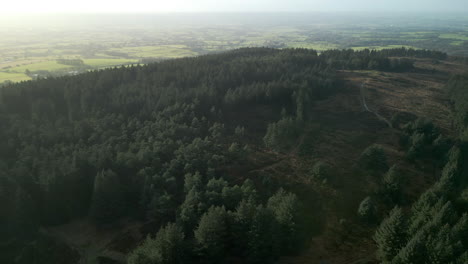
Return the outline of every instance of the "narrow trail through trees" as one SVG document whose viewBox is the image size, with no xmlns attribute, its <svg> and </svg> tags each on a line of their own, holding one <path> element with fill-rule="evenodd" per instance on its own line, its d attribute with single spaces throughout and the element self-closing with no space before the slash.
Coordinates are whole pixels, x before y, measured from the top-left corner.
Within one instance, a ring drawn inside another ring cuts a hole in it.
<svg viewBox="0 0 468 264">
<path fill-rule="evenodd" d="M 365 94 L 365 85 L 366 85 L 368 81 L 366 80 L 367 81 L 363 82 L 360 88 L 361 101 L 363 106 L 366 111 L 371 113 L 375 115 L 378 119 L 384 122 L 391 128 L 393 127 L 390 121 L 376 112 L 369 109 L 369 108 L 366 101 Z"/>
</svg>

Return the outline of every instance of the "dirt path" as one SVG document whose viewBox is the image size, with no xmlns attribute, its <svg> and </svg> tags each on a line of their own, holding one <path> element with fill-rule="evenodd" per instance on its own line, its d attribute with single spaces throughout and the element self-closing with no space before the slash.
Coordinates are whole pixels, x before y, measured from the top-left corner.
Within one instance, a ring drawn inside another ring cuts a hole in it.
<svg viewBox="0 0 468 264">
<path fill-rule="evenodd" d="M 360 91 L 361 99 L 363 106 L 366 111 L 371 113 L 375 115 L 378 119 L 384 122 L 391 128 L 392 128 L 392 125 L 390 121 L 376 112 L 370 110 L 367 104 L 365 96 L 365 86 L 367 82 L 367 81 L 361 84 Z"/>
</svg>

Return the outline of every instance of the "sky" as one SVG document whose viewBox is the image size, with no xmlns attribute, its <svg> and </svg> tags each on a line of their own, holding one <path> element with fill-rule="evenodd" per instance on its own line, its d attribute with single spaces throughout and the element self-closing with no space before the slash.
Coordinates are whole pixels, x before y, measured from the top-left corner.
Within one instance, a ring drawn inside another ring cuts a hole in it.
<svg viewBox="0 0 468 264">
<path fill-rule="evenodd" d="M 13 14 L 46 13 L 112 13 L 165 12 L 309 12 L 319 11 L 323 12 L 344 11 L 359 11 L 370 12 L 374 11 L 387 12 L 468 12 L 468 4 L 467 0 L 22 0 L 18 1 L 14 0 L 7 0 L 2 3 L 0 11 L 4 15 Z"/>
</svg>

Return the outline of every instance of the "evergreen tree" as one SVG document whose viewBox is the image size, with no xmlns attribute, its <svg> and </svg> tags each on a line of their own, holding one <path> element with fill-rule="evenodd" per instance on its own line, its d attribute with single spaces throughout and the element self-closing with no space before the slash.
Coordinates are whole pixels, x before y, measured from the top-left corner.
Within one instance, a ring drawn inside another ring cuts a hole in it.
<svg viewBox="0 0 468 264">
<path fill-rule="evenodd" d="M 247 200 L 243 199 L 239 204 L 234 212 L 232 216 L 234 224 L 232 228 L 234 252 L 246 258 L 248 248 L 249 238 L 249 234 L 252 224 L 254 216 L 256 211 L 256 207 L 255 203 L 251 199 Z"/>
<path fill-rule="evenodd" d="M 310 173 L 312 179 L 313 179 L 320 182 L 326 182 L 330 180 L 332 172 L 330 167 L 328 164 L 318 161 L 313 167 Z"/>
<path fill-rule="evenodd" d="M 263 139 L 265 146 L 277 150 L 286 150 L 290 148 L 297 139 L 300 133 L 300 122 L 292 118 L 281 118 L 278 122 L 269 124 L 267 130 L 267 132 Z"/>
<path fill-rule="evenodd" d="M 399 202 L 401 199 L 401 194 L 402 194 L 401 190 L 402 180 L 401 173 L 397 166 L 395 165 L 394 164 L 384 176 L 383 179 L 383 194 L 387 197 L 392 201 L 395 202 Z"/>
<path fill-rule="evenodd" d="M 300 250 L 300 245 L 302 245 L 304 233 L 301 222 L 302 218 L 301 212 L 302 208 L 296 194 L 288 193 L 281 188 L 277 193 L 268 200 L 267 208 L 272 211 L 279 226 L 279 230 L 278 230 L 281 248 L 283 252 L 290 254 Z"/>
<path fill-rule="evenodd" d="M 258 206 L 255 212 L 249 232 L 248 254 L 248 261 L 251 263 L 273 263 L 279 255 L 280 246 L 278 230 L 279 226 L 273 213 L 268 209 L 262 206 Z"/>
<path fill-rule="evenodd" d="M 166 192 L 162 193 L 156 193 L 153 197 L 151 201 L 148 206 L 147 217 L 149 219 L 160 221 L 162 223 L 174 220 L 174 213 L 176 206 L 171 196 Z"/>
<path fill-rule="evenodd" d="M 243 193 L 241 187 L 237 185 L 230 187 L 224 187 L 222 191 L 222 195 L 223 205 L 225 205 L 228 211 L 229 210 L 234 210 L 239 203 L 243 198 Z"/>
<path fill-rule="evenodd" d="M 201 193 L 197 191 L 195 187 L 186 195 L 184 202 L 179 208 L 179 212 L 178 223 L 183 227 L 184 233 L 189 234 L 196 226 L 199 218 L 206 208 L 206 204 L 204 202 L 204 198 Z"/>
<path fill-rule="evenodd" d="M 159 230 L 154 239 L 148 236 L 141 246 L 140 246 L 130 253 L 128 259 L 128 264 L 181 264 L 186 263 L 187 250 L 187 246 L 184 240 L 184 234 L 181 228 L 174 224 L 171 223 Z"/>
<path fill-rule="evenodd" d="M 461 255 L 459 256 L 455 262 L 455 264 L 464 264 L 468 263 L 468 251 L 465 252 Z"/>
<path fill-rule="evenodd" d="M 187 193 L 189 192 L 195 187 L 196 190 L 201 191 L 203 183 L 202 182 L 202 177 L 200 173 L 198 172 L 194 173 L 196 174 L 187 173 L 185 176 L 184 185 L 184 192 Z"/>
<path fill-rule="evenodd" d="M 221 206 L 223 203 L 222 192 L 224 188 L 228 187 L 228 182 L 222 178 L 217 179 L 213 178 L 211 179 L 210 179 L 208 183 L 207 183 L 205 196 L 207 200 L 207 201 L 210 205 Z"/>
<path fill-rule="evenodd" d="M 203 259 L 208 263 L 220 263 L 226 255 L 227 229 L 226 223 L 227 219 L 227 213 L 224 207 L 217 207 L 211 206 L 208 210 L 201 218 L 198 226 L 194 233 L 196 242 Z"/>
<path fill-rule="evenodd" d="M 255 185 L 252 180 L 248 179 L 246 179 L 243 183 L 241 187 L 241 188 L 243 195 L 243 199 L 257 199 L 258 194 L 257 193 Z"/>
<path fill-rule="evenodd" d="M 452 231 L 452 235 L 457 241 L 461 241 L 464 245 L 468 246 L 468 213 L 464 213 L 462 217 L 459 218 L 457 222 L 453 227 Z"/>
<path fill-rule="evenodd" d="M 391 262 L 391 264 L 408 264 L 427 263 L 427 252 L 424 243 L 424 237 L 422 233 L 423 232 L 419 232 L 407 243 L 405 247 L 401 249 Z"/>
<path fill-rule="evenodd" d="M 440 226 L 435 230 L 431 230 L 428 232 L 429 234 L 425 242 L 426 247 L 428 254 L 429 263 L 450 263 L 456 259 L 457 252 L 462 251 L 464 246 L 454 240 L 451 234 L 450 230 L 451 230 L 450 226 L 447 224 Z"/>
<path fill-rule="evenodd" d="M 377 244 L 378 248 L 377 255 L 380 260 L 384 263 L 390 263 L 391 261 L 404 246 L 406 245 L 407 237 L 406 231 L 407 229 L 405 216 L 402 211 L 400 207 L 395 207 L 390 213 L 388 217 L 384 219 L 376 231 L 374 239 Z"/>
</svg>

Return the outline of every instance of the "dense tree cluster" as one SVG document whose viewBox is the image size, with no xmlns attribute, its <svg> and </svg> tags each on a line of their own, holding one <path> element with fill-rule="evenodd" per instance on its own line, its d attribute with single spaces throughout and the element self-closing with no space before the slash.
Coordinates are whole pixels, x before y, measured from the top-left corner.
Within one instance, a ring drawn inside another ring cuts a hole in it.
<svg viewBox="0 0 468 264">
<path fill-rule="evenodd" d="M 441 134 L 439 130 L 431 121 L 426 118 L 419 118 L 405 125 L 403 129 L 404 133 L 401 138 L 400 141 L 407 151 L 407 158 L 411 160 L 419 158 L 430 158 L 432 157 L 440 159 L 442 162 L 441 166 L 443 166 L 444 156 L 452 143 L 448 138 Z"/>
<path fill-rule="evenodd" d="M 361 51 L 356 51 L 351 49 L 342 51 L 338 50 L 331 50 L 325 51 L 320 55 L 328 60 L 326 61 L 332 66 L 340 69 L 363 70 L 369 70 L 390 71 L 401 72 L 411 70 L 414 68 L 414 61 L 409 58 L 414 57 L 432 58 L 433 56 L 437 57 L 439 56 L 433 55 L 430 51 L 420 50 L 415 50 L 402 48 L 400 49 L 394 49 L 378 51 L 376 50 L 370 50 L 366 49 Z"/>
<path fill-rule="evenodd" d="M 419 118 L 407 124 L 403 128 L 405 134 L 402 138 L 402 142 L 408 151 L 407 155 L 409 159 L 424 158 L 433 158 L 444 164 L 439 178 L 435 184 L 421 195 L 408 212 L 396 207 L 390 213 L 381 223 L 374 236 L 378 249 L 377 255 L 382 263 L 402 264 L 415 263 L 447 263 L 456 264 L 467 263 L 468 249 L 467 231 L 468 227 L 468 218 L 466 208 L 459 204 L 459 197 L 467 186 L 467 158 L 466 129 L 467 123 L 464 117 L 468 111 L 466 103 L 468 96 L 466 89 L 468 84 L 464 76 L 454 76 L 447 86 L 452 99 L 454 119 L 459 130 L 459 137 L 455 143 L 442 135 L 432 122 L 423 118 Z M 401 184 L 398 167 L 392 167 L 384 177 L 383 192 L 389 198 L 395 199 L 399 194 L 397 186 Z"/>
<path fill-rule="evenodd" d="M 378 247 L 378 256 L 382 263 L 402 264 L 417 263 L 452 263 L 457 264 L 466 263 L 468 243 L 467 237 L 468 223 L 468 215 L 454 205 L 454 199 L 460 191 L 459 183 L 466 173 L 464 165 L 461 161 L 464 157 L 459 148 L 455 147 L 449 153 L 448 161 L 445 166 L 440 179 L 435 185 L 424 193 L 413 205 L 409 213 L 404 213 L 400 208 L 396 208 L 391 211 L 388 217 L 383 220 L 374 237 Z"/>
<path fill-rule="evenodd" d="M 238 199 L 235 207 L 229 210 L 224 206 L 215 206 L 222 203 L 218 200 L 210 200 L 213 191 L 208 191 L 210 183 L 206 186 L 207 192 L 201 191 L 195 201 L 193 191 L 189 192 L 184 203 L 181 208 L 176 224 L 169 224 L 158 232 L 155 238 L 148 237 L 143 244 L 131 253 L 129 257 L 129 263 L 134 264 L 159 263 L 184 263 L 189 260 L 199 263 L 221 263 L 229 256 L 238 256 L 244 258 L 250 263 L 270 263 L 274 261 L 281 255 L 295 253 L 302 248 L 305 237 L 303 232 L 302 211 L 300 203 L 296 195 L 280 190 L 274 195 L 268 199 L 266 205 L 258 204 L 255 190 L 247 180 L 241 187 L 236 188 L 239 192 Z M 226 191 L 226 185 L 222 191 L 218 189 L 220 199 Z M 187 223 L 187 219 L 195 220 Z M 217 182 L 210 185 L 216 185 L 220 186 Z M 187 228 L 186 224 L 194 225 Z"/>
<path fill-rule="evenodd" d="M 226 255 L 243 256 L 253 262 L 265 263 L 281 254 L 288 254 L 298 248 L 303 235 L 297 214 L 298 200 L 292 193 L 280 192 L 269 199 L 269 194 L 258 195 L 251 180 L 238 185 L 239 180 L 225 171 L 226 167 L 243 161 L 250 145 L 264 139 L 265 146 L 278 150 L 288 149 L 300 132 L 303 122 L 308 119 L 312 103 L 337 92 L 342 83 L 335 73 L 341 69 L 368 69 L 371 61 L 386 63 L 385 52 L 329 51 L 319 55 L 316 51 L 304 49 L 285 49 L 251 48 L 195 58 L 187 58 L 151 64 L 88 72 L 77 76 L 50 78 L 8 85 L 0 88 L 0 135 L 4 142 L 0 146 L 0 239 L 8 244 L 12 237 L 34 238 L 40 226 L 63 224 L 75 218 L 89 216 L 99 225 L 107 225 L 123 217 L 130 217 L 152 222 L 163 229 L 154 237 L 150 237 L 134 254 L 132 263 L 176 263 L 182 261 L 175 245 L 182 244 L 189 249 L 186 256 L 213 262 Z M 393 51 L 392 56 L 417 56 L 405 50 Z M 21 254 L 21 248 L 15 248 L 17 254 Z M 243 242 L 231 247 L 236 241 Z M 243 229 L 234 231 L 230 227 Z"/>
</svg>

